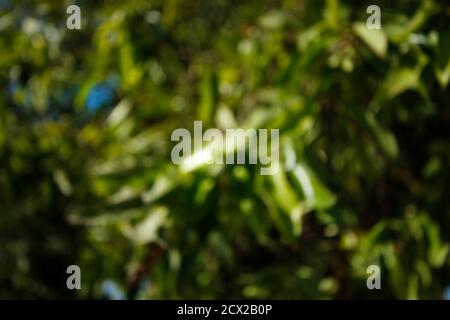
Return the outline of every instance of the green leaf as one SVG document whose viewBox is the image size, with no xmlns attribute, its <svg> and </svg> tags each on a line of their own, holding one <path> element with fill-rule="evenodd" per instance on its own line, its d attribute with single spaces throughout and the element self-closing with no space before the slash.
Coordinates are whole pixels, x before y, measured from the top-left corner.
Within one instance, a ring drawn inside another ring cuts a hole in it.
<svg viewBox="0 0 450 320">
<path fill-rule="evenodd" d="M 436 68 L 435 71 L 435 75 L 442 89 L 445 89 L 447 86 L 450 80 L 450 58 L 449 60 L 446 67 L 444 69 L 440 69 Z"/>
<path fill-rule="evenodd" d="M 442 90 L 446 88 L 450 80 L 450 32 L 446 31 L 447 32 L 441 32 L 439 35 L 438 58 L 435 64 L 435 75 L 438 81 L 442 88 Z"/>
<path fill-rule="evenodd" d="M 202 80 L 200 86 L 200 99 L 199 114 L 198 112 L 199 119 L 203 121 L 206 126 L 211 123 L 216 102 L 217 92 L 217 75 L 208 68 L 203 72 Z"/>
<path fill-rule="evenodd" d="M 297 180 L 300 185 L 306 200 L 306 203 L 309 208 L 321 210 L 327 209 L 333 206 L 336 202 L 336 198 L 334 194 L 328 190 L 328 189 L 320 180 L 316 175 L 312 169 L 304 162 L 303 162 L 296 165 L 292 173 Z"/>
<path fill-rule="evenodd" d="M 373 115 L 373 114 L 369 112 L 364 112 L 364 119 L 366 126 L 373 138 L 375 138 L 377 144 L 383 153 L 390 158 L 396 158 L 398 155 L 398 145 L 395 137 L 393 133 L 392 133 L 387 129 L 381 126 Z"/>
<path fill-rule="evenodd" d="M 286 20 L 286 18 L 284 12 L 276 10 L 273 10 L 259 18 L 259 24 L 264 28 L 270 30 L 274 29 L 278 29 L 282 27 Z"/>
<path fill-rule="evenodd" d="M 400 94 L 409 89 L 416 89 L 419 81 L 420 74 L 419 70 L 415 69 L 403 68 L 398 70 L 393 70 L 388 76 L 384 84 L 385 92 L 386 97 L 393 98 Z"/>
<path fill-rule="evenodd" d="M 124 233 L 136 244 L 145 244 L 154 241 L 158 239 L 158 231 L 165 223 L 167 219 L 169 212 L 167 208 L 162 206 L 157 206 L 159 207 L 154 207 L 149 210 L 145 219 L 132 228 L 128 228 L 124 229 Z"/>
<path fill-rule="evenodd" d="M 60 169 L 58 169 L 53 172 L 53 177 L 60 190 L 64 195 L 68 196 L 68 195 L 72 194 L 73 190 L 72 185 L 69 180 L 64 170 Z"/>
<path fill-rule="evenodd" d="M 340 15 L 340 11 L 341 5 L 339 0 L 326 0 L 326 4 L 324 12 L 324 16 L 326 21 L 328 24 L 332 29 L 336 29 L 339 27 Z"/>
<path fill-rule="evenodd" d="M 388 40 L 383 30 L 375 29 L 369 30 L 365 23 L 359 22 L 353 23 L 353 29 L 355 32 L 368 47 L 380 58 L 385 58 L 387 53 L 388 44 Z"/>
</svg>

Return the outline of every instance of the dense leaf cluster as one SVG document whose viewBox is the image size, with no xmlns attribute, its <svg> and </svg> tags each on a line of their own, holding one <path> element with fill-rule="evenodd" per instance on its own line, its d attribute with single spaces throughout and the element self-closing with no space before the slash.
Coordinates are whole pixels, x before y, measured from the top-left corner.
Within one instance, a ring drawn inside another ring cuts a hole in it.
<svg viewBox="0 0 450 320">
<path fill-rule="evenodd" d="M 54 298 L 74 295 L 65 288 L 66 266 L 77 263 L 82 269 L 82 289 L 75 294 L 79 299 L 108 296 L 138 298 L 439 298 L 450 281 L 449 235 L 450 219 L 450 108 L 450 6 L 443 1 L 377 1 L 382 11 L 382 30 L 366 29 L 367 5 L 362 1 L 149 1 L 131 0 L 127 1 L 78 1 L 82 15 L 82 30 L 66 30 L 66 2 L 44 1 L 0 1 L 0 190 L 0 297 Z M 189 172 L 170 162 L 171 132 L 178 127 L 192 129 L 194 120 L 202 120 L 205 128 L 280 128 L 282 170 L 272 176 L 261 176 L 256 165 L 203 165 Z M 377 263 L 382 269 L 382 290 L 369 291 L 366 287 L 366 267 Z"/>
</svg>

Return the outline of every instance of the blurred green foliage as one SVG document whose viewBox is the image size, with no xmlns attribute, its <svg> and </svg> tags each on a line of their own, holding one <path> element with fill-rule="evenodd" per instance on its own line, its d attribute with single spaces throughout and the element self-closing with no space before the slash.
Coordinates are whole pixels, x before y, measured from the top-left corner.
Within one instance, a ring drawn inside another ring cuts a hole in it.
<svg viewBox="0 0 450 320">
<path fill-rule="evenodd" d="M 450 5 L 444 1 L 310 1 L 138 1 L 77 1 L 82 13 L 82 29 L 69 31 L 65 27 L 67 1 L 4 1 L 0 1 L 0 211 L 0 298 L 101 298 L 103 281 L 110 279 L 129 298 L 408 298 L 440 298 L 444 287 L 450 283 L 449 233 L 450 221 L 450 110 L 448 106 L 450 99 Z M 202 120 L 206 127 L 280 128 L 283 163 L 293 163 L 293 170 L 282 170 L 274 176 L 261 176 L 256 165 L 201 166 L 186 173 L 170 161 L 170 133 L 176 128 L 192 128 L 193 120 Z M 67 265 L 78 264 L 82 270 L 82 289 L 74 294 L 65 287 Z M 369 291 L 366 287 L 366 267 L 372 263 L 382 266 L 382 290 Z M 366 29 L 366 7 L 372 3 L 381 6 L 382 30 Z"/>
</svg>

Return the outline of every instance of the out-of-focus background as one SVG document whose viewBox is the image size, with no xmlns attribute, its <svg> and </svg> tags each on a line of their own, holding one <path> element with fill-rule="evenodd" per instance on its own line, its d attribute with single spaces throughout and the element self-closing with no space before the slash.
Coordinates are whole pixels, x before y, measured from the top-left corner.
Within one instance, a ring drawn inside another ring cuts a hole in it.
<svg viewBox="0 0 450 320">
<path fill-rule="evenodd" d="M 355 298 L 440 299 L 450 295 L 449 231 L 450 227 L 450 3 L 436 0 L 360 1 L 319 0 L 279 1 L 172 0 L 142 1 L 75 1 L 81 8 L 82 30 L 66 29 L 66 9 L 72 1 L 24 1 L 0 0 L 0 298 L 97 298 L 120 299 L 226 298 L 348 299 Z M 187 173 L 170 161 L 170 133 L 177 128 L 192 129 L 194 120 L 202 120 L 204 128 L 280 128 L 282 170 L 271 176 L 261 176 L 256 165 L 201 166 Z M 66 268 L 73 263 L 81 268 L 82 290 L 66 289 Z M 381 7 L 382 30 L 368 30 L 366 8 L 373 3 Z M 382 290 L 367 290 L 367 267 L 373 264 L 380 265 Z M 284 170 L 287 162 L 293 170 Z"/>
</svg>

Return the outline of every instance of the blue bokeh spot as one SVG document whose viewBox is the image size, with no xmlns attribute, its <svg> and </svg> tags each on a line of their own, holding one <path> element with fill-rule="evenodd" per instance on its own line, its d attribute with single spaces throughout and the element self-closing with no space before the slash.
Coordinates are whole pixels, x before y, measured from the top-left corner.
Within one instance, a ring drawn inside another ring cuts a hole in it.
<svg viewBox="0 0 450 320">
<path fill-rule="evenodd" d="M 89 92 L 86 101 L 86 106 L 89 111 L 94 112 L 107 106 L 111 104 L 113 100 L 114 96 L 114 89 L 107 83 L 101 83 L 93 86 Z"/>
</svg>

